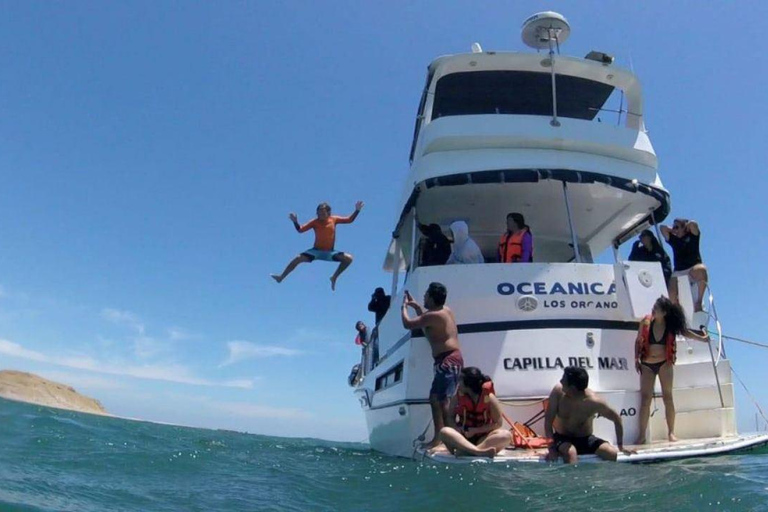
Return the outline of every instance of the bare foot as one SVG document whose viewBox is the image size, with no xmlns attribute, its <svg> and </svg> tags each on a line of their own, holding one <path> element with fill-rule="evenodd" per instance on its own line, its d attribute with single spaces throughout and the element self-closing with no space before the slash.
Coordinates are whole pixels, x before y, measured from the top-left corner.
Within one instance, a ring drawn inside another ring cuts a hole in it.
<svg viewBox="0 0 768 512">
<path fill-rule="evenodd" d="M 482 450 L 478 450 L 477 456 L 487 457 L 492 458 L 497 454 L 497 452 L 496 448 L 492 447 Z"/>
<path fill-rule="evenodd" d="M 330 278 L 332 291 L 335 291 L 335 287 L 337 278 L 337 276 L 333 276 Z"/>
<path fill-rule="evenodd" d="M 280 275 L 274 274 L 269 275 L 278 283 L 282 283 L 281 282 L 283 279 Z"/>
<path fill-rule="evenodd" d="M 474 452 L 470 452 L 462 450 L 456 450 L 456 456 L 461 457 L 487 457 L 492 458 L 496 456 L 497 450 L 493 447 L 483 449 L 479 449 Z"/>
<path fill-rule="evenodd" d="M 439 444 L 438 446 L 431 448 L 427 450 L 426 451 L 427 454 L 432 455 L 439 453 L 450 453 L 450 450 L 443 444 Z"/>
<path fill-rule="evenodd" d="M 673 432 L 668 435 L 668 439 L 670 442 L 674 442 L 678 441 L 678 439 Z"/>
</svg>

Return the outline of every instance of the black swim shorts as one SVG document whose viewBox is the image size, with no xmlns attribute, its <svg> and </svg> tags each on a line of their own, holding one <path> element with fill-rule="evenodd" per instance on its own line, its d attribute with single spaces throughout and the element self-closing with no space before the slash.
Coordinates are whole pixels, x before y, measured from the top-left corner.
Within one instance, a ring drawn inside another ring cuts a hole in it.
<svg viewBox="0 0 768 512">
<path fill-rule="evenodd" d="M 556 432 L 553 435 L 553 446 L 559 453 L 561 444 L 570 443 L 575 447 L 578 455 L 590 454 L 594 454 L 601 445 L 608 442 L 607 441 L 593 435 L 582 437 L 574 437 L 562 435 Z"/>
</svg>

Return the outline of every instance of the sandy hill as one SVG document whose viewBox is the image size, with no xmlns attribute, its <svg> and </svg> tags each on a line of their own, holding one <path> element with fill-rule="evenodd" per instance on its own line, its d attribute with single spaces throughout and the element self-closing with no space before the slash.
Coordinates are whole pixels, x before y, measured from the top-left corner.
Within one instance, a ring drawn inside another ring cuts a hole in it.
<svg viewBox="0 0 768 512">
<path fill-rule="evenodd" d="M 77 393 L 72 387 L 45 379 L 41 377 L 28 373 L 10 370 L 1 370 L 0 375 L 0 397 L 47 406 L 95 414 L 108 414 L 103 406 L 96 400 Z"/>
</svg>

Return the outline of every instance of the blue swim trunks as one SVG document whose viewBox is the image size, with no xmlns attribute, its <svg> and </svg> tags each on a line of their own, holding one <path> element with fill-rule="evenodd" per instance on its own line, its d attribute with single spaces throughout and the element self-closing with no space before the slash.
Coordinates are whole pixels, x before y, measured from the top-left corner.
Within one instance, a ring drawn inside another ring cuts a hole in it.
<svg viewBox="0 0 768 512">
<path fill-rule="evenodd" d="M 458 386 L 460 375 L 464 365 L 463 357 L 459 349 L 448 351 L 440 354 L 434 358 L 434 377 L 430 391 L 430 395 L 436 395 L 440 401 L 453 397 L 456 393 Z"/>
<path fill-rule="evenodd" d="M 341 251 L 325 251 L 317 249 L 312 248 L 300 253 L 310 258 L 310 261 L 318 260 L 323 261 L 338 261 L 334 259 L 336 255 L 340 255 L 344 253 Z"/>
</svg>

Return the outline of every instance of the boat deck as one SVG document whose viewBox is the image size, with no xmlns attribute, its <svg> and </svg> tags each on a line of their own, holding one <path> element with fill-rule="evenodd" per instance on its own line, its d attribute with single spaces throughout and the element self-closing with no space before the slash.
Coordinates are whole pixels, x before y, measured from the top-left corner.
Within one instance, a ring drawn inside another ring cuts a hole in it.
<svg viewBox="0 0 768 512">
<path fill-rule="evenodd" d="M 619 454 L 617 462 L 639 463 L 658 462 L 662 461 L 742 452 L 768 446 L 768 433 L 742 435 L 724 438 L 710 438 L 687 440 L 680 440 L 675 442 L 657 441 L 649 445 L 635 446 L 624 446 L 629 450 L 637 453 L 625 454 Z M 446 451 L 441 451 L 431 454 L 419 451 L 417 457 L 421 456 L 423 460 L 430 459 L 435 462 L 448 463 L 471 463 L 475 462 L 496 463 L 540 463 L 545 462 L 546 449 L 531 450 L 527 449 L 506 449 L 493 458 L 455 456 Z M 579 457 L 579 462 L 601 462 L 596 455 L 585 455 Z"/>
</svg>

